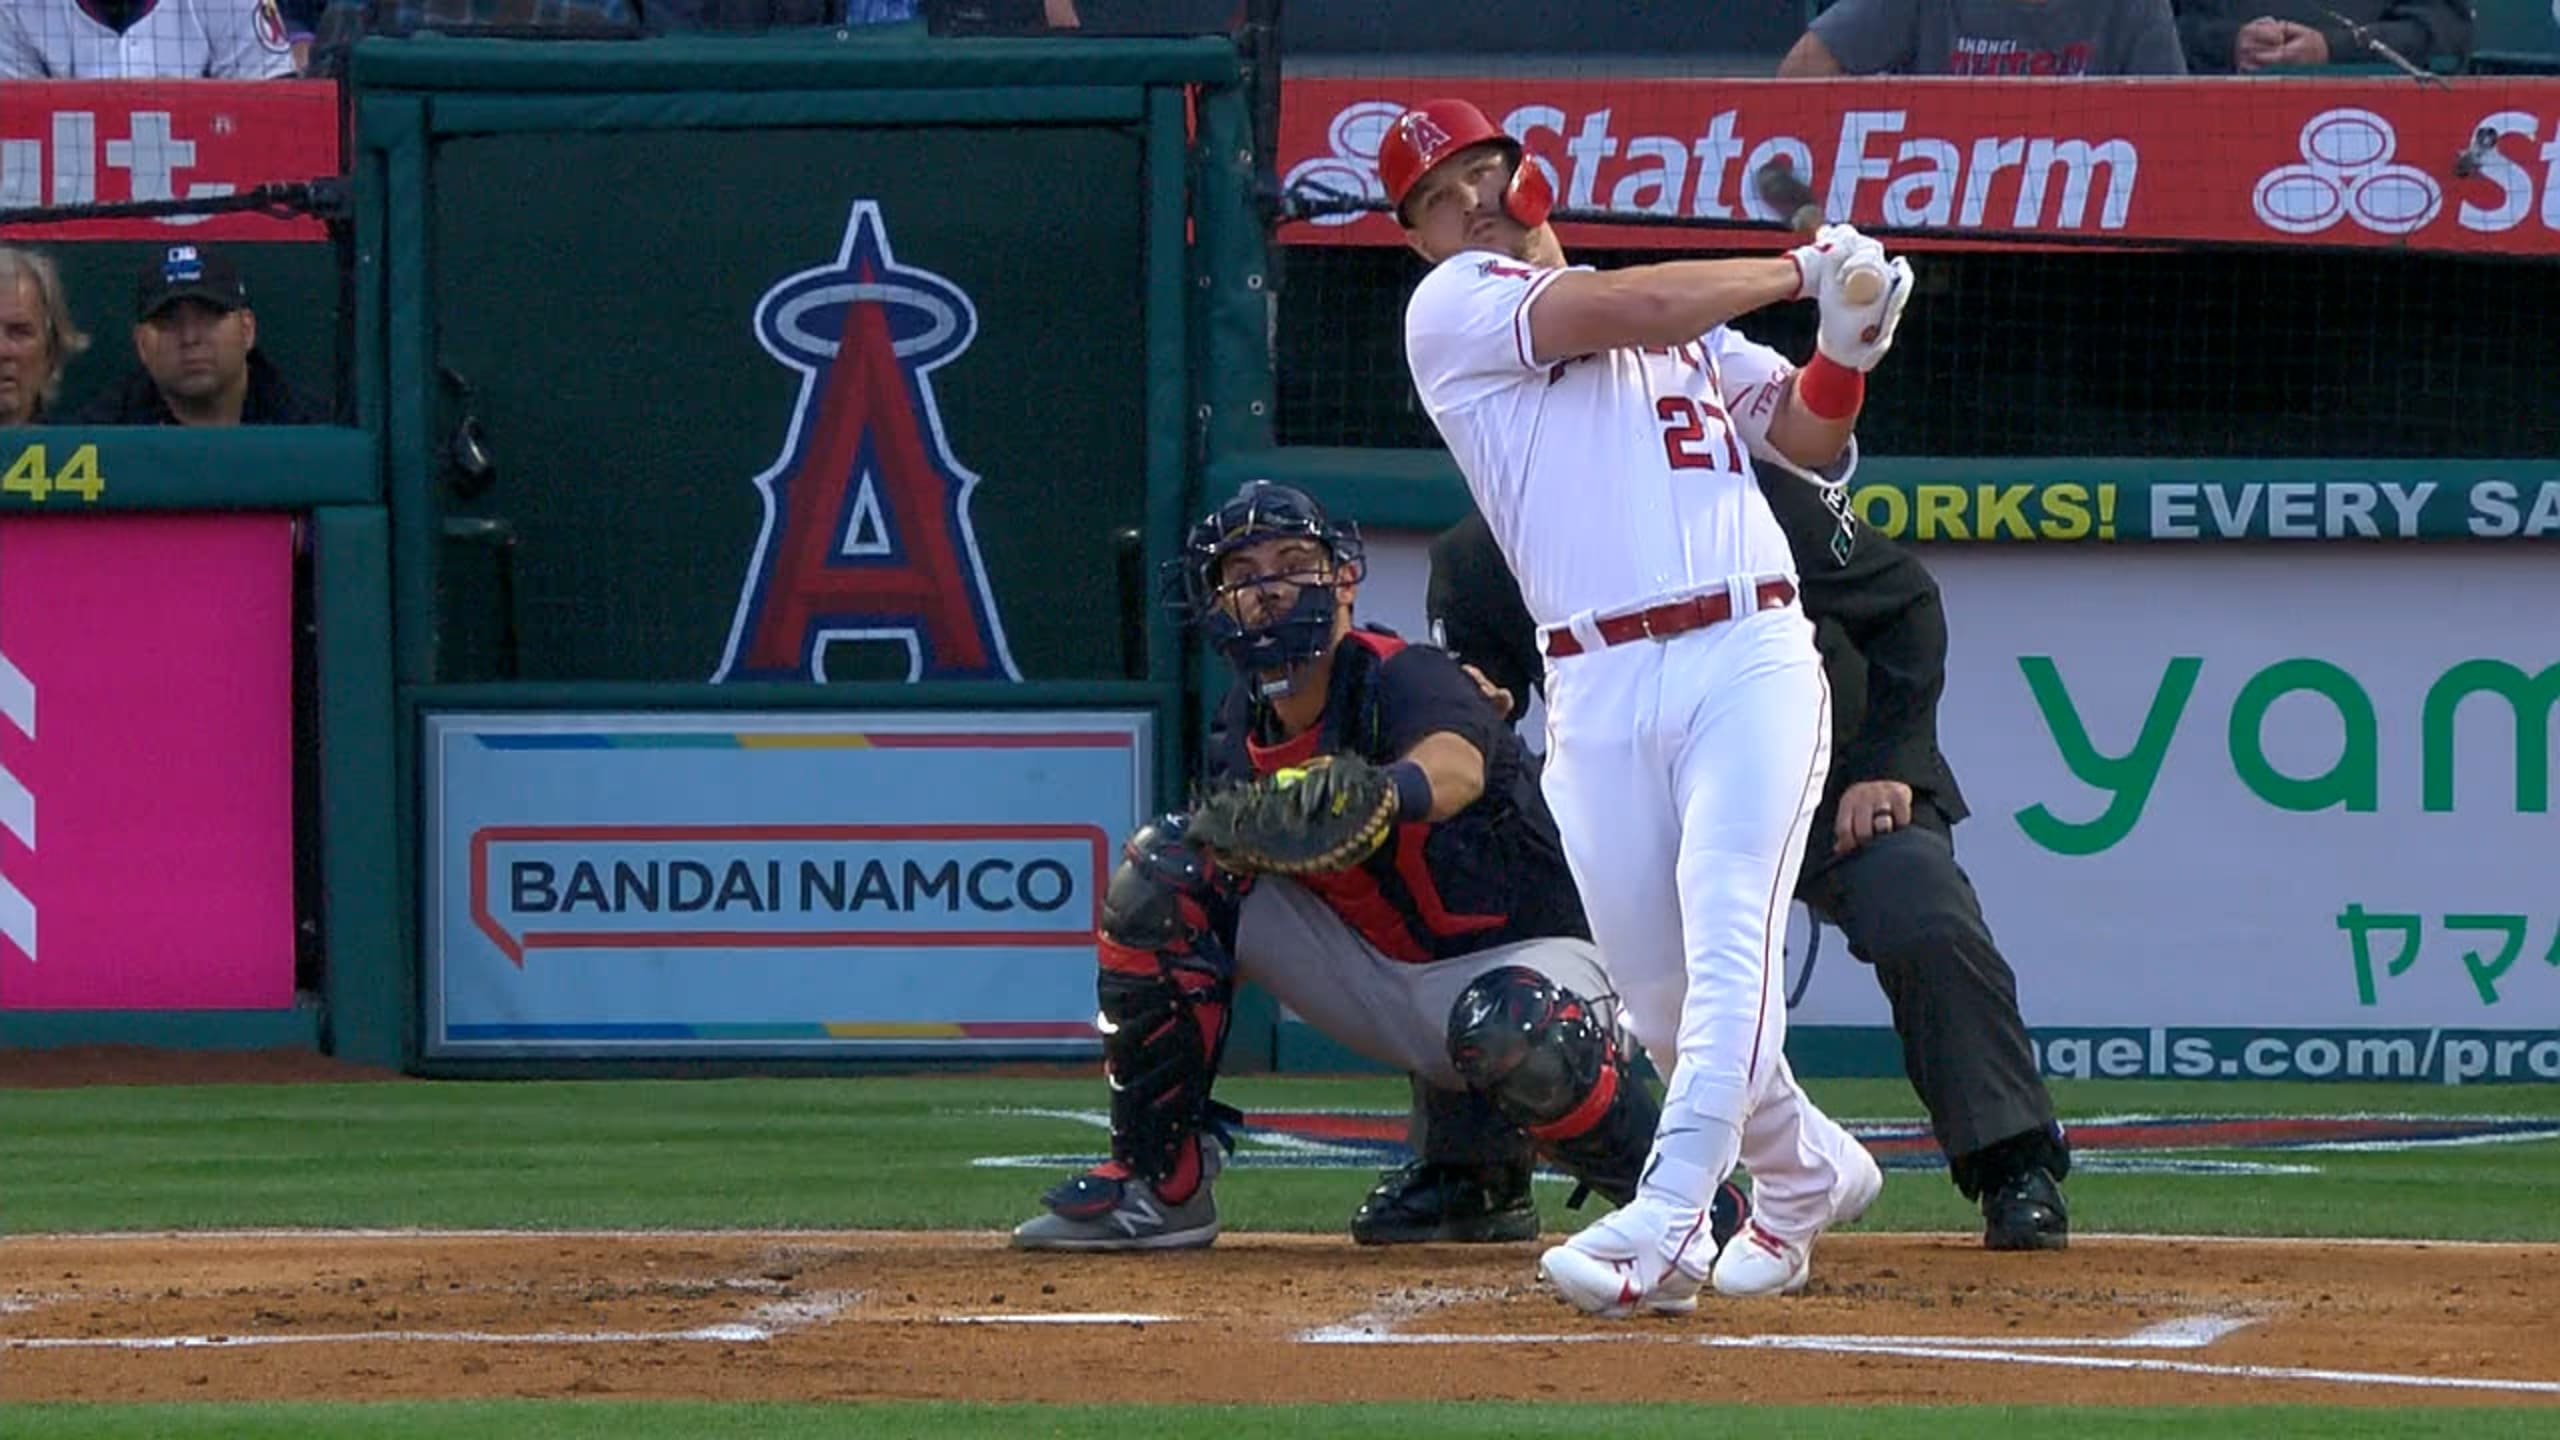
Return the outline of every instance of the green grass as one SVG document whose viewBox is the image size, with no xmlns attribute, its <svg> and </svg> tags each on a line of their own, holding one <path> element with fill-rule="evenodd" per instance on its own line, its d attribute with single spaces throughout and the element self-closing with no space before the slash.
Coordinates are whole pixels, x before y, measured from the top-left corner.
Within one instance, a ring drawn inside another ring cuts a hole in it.
<svg viewBox="0 0 2560 1440">
<path fill-rule="evenodd" d="M 679 1081 L 439 1082 L 294 1086 L 120 1087 L 0 1092 L 0 1227 L 12 1233 L 268 1226 L 483 1228 L 1002 1228 L 1027 1215 L 1054 1171 L 973 1167 L 979 1155 L 1093 1153 L 1100 1132 L 1070 1120 L 989 1113 L 1001 1107 L 1098 1110 L 1103 1096 L 1092 1080 L 971 1077 Z M 2274 1153 L 2259 1157 L 2320 1166 L 2318 1176 L 2075 1175 L 2068 1189 L 2082 1230 L 2559 1240 L 2560 1142 L 2377 1153 Z M 2560 1115 L 2560 1087 L 2433 1087 L 2083 1081 L 2054 1085 L 2065 1114 L 2407 1112 Z M 1247 1170 L 1221 1182 L 1220 1207 L 1232 1228 L 1331 1231 L 1342 1225 L 1372 1176 L 1366 1172 Z M 1402 1108 L 1404 1089 L 1396 1080 L 1288 1077 L 1233 1080 L 1219 1094 L 1247 1108 Z M 1939 1173 L 1897 1172 L 1867 1224 L 1879 1229 L 1961 1230 L 1979 1222 Z M 1818 1081 L 1816 1096 L 1845 1118 L 1914 1118 L 1917 1107 L 1900 1081 Z M 1560 1187 L 1543 1191 L 1551 1223 L 1564 1224 Z"/>
<path fill-rule="evenodd" d="M 1396 1440 L 1555 1440 L 1576 1435 L 1624 1440 L 1830 1440 L 1834 1437 L 1942 1440 L 2066 1430 L 2076 1440 L 2151 1440 L 2157 1436 L 2210 1435 L 2222 1440 L 2387 1436 L 2423 1440 L 2501 1440 L 2552 1434 L 2551 1410 L 2450 1407 L 2403 1411 L 2298 1407 L 2116 1410 L 2000 1407 L 1874 1408 L 1481 1404 L 1189 1407 L 1051 1407 L 911 1404 L 809 1405 L 509 1401 L 420 1404 L 260 1406 L 10 1406 L 10 1440 L 440 1440 L 502 1436 L 510 1440 L 818 1440 L 823 1437 L 931 1435 L 946 1440 L 1281 1440 L 1312 1436 L 1392 1437 Z"/>
</svg>

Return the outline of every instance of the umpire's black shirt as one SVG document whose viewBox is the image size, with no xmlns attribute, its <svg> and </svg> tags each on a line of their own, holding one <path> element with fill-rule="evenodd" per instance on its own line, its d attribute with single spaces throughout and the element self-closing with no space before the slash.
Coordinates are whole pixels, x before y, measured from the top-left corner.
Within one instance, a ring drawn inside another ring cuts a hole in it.
<svg viewBox="0 0 2560 1440">
<path fill-rule="evenodd" d="M 1969 811 L 1936 742 L 1936 706 L 1943 687 L 1947 634 L 1935 580 L 1914 554 L 1853 520 L 1844 496 L 1775 470 L 1762 476 L 1761 487 L 1795 554 L 1805 612 L 1813 619 L 1834 699 L 1834 750 L 1828 783 L 1807 849 L 1802 873 L 1810 877 L 1831 862 L 1837 800 L 1847 785 L 1869 779 L 1899 779 L 1914 791 L 1915 821 L 1945 828 Z M 1436 641 L 1514 695 L 1514 721 L 1525 708 L 1530 687 L 1544 681 L 1535 625 L 1484 518 L 1474 513 L 1433 542 L 1426 604 Z"/>
</svg>

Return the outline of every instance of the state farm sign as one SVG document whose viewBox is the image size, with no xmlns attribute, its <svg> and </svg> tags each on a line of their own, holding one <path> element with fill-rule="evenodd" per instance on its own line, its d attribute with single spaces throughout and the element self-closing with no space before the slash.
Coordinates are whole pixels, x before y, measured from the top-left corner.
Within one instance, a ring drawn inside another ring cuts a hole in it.
<svg viewBox="0 0 2560 1440">
<path fill-rule="evenodd" d="M 1827 213 L 1863 224 L 2032 241 L 2037 236 L 2395 245 L 2466 251 L 2560 254 L 2560 79 L 2496 76 L 2435 87 L 2374 80 L 2005 81 L 1876 79 L 1842 81 L 1309 79 L 1287 81 L 1279 171 L 1286 186 L 1383 201 L 1375 164 L 1379 137 L 1407 103 L 1446 94 L 1473 99 L 1552 173 L 1564 208 L 1712 220 L 1778 220 L 1748 181 L 1762 166 L 1783 157 L 1825 197 Z M 1366 213 L 1290 225 L 1282 238 L 1297 243 L 1393 244 L 1392 221 Z M 1695 248 L 1696 233 L 1584 223 L 1567 230 L 1576 242 Z"/>
</svg>

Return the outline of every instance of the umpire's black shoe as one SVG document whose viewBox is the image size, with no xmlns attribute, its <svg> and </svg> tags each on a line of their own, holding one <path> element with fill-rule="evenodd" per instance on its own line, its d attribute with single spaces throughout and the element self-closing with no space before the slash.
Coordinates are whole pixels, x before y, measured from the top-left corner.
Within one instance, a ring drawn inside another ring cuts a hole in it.
<svg viewBox="0 0 2560 1440">
<path fill-rule="evenodd" d="M 2054 1176 L 2041 1167 L 2031 1167 L 1983 1195 L 1982 1207 L 1986 1224 L 1984 1243 L 1987 1249 L 1998 1251 L 2057 1250 L 2068 1248 L 2069 1227 L 2066 1204 Z"/>
<path fill-rule="evenodd" d="M 1430 1243 L 1500 1243 L 1536 1240 L 1541 1230 L 1531 1188 L 1531 1168 L 1526 1165 L 1448 1165 L 1417 1160 L 1384 1174 L 1351 1219 L 1351 1238 L 1363 1245 Z"/>
</svg>

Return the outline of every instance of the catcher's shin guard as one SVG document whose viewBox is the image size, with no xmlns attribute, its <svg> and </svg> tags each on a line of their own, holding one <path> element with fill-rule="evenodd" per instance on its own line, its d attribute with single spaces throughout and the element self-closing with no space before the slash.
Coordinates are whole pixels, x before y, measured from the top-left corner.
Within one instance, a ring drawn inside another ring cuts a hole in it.
<svg viewBox="0 0 2560 1440">
<path fill-rule="evenodd" d="M 1660 1116 L 1658 1102 L 1633 1073 L 1611 1027 L 1603 1023 L 1589 1001 L 1526 966 L 1504 966 L 1478 977 L 1455 1000 L 1448 1020 L 1447 1049 L 1460 1075 L 1528 1133 L 1541 1155 L 1620 1207 L 1633 1200 Z"/>
<path fill-rule="evenodd" d="M 1236 889 L 1199 848 L 1185 840 L 1182 816 L 1168 816 L 1141 828 L 1124 848 L 1124 857 L 1105 893 L 1100 935 L 1099 1026 L 1112 1102 L 1113 1161 L 1176 1198 L 1187 1196 L 1203 1174 L 1197 1139 L 1204 1128 L 1223 1131 L 1209 1098 L 1229 1028 L 1235 967 L 1227 937 L 1234 926 Z"/>
</svg>

